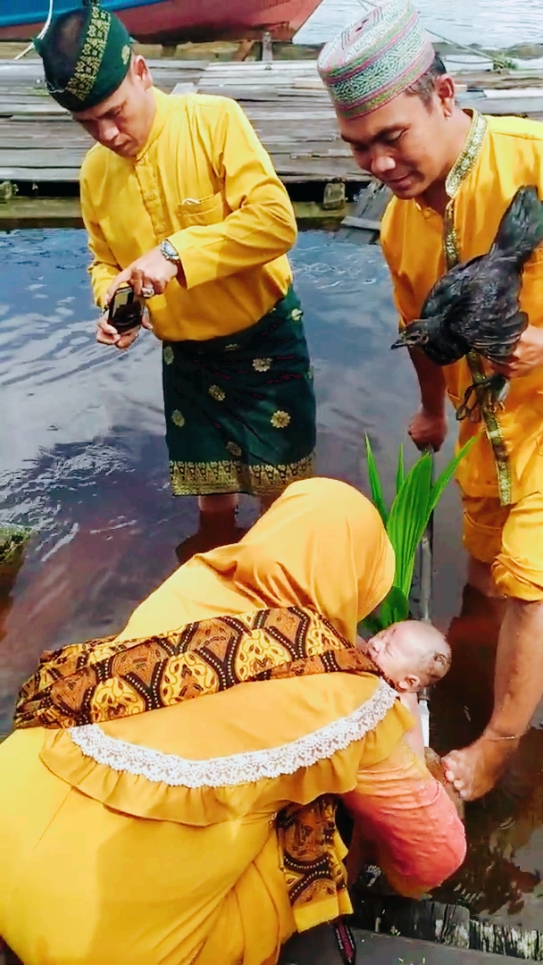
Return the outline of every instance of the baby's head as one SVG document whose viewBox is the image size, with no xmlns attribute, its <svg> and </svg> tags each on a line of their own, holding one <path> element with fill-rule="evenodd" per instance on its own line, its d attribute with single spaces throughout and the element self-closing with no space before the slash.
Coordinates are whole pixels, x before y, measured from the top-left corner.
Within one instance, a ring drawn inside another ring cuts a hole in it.
<svg viewBox="0 0 543 965">
<path fill-rule="evenodd" d="M 376 665 L 391 684 L 401 693 L 417 692 L 441 679 L 449 670 L 451 659 L 451 650 L 444 636 L 433 625 L 412 620 L 394 624 L 374 636 L 362 645 L 364 652 Z"/>
</svg>

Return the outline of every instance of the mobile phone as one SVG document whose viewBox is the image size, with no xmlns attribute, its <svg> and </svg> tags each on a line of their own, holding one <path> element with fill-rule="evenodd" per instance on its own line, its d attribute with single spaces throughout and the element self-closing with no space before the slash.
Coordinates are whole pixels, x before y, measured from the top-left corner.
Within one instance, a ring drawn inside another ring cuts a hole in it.
<svg viewBox="0 0 543 965">
<path fill-rule="evenodd" d="M 112 298 L 109 305 L 108 322 L 121 334 L 128 332 L 140 325 L 142 320 L 143 306 L 141 301 L 135 294 L 131 286 L 125 285 L 118 288 Z"/>
</svg>

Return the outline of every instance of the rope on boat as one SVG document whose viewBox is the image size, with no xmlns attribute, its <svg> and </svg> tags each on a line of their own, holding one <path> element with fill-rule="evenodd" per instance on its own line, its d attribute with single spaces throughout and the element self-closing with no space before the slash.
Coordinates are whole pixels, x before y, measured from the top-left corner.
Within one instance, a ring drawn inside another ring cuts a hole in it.
<svg viewBox="0 0 543 965">
<path fill-rule="evenodd" d="M 54 0 L 49 0 L 49 9 L 46 21 L 36 39 L 42 39 L 50 25 L 53 15 Z M 18 61 L 25 57 L 30 51 L 34 49 L 34 42 L 32 42 L 21 52 L 15 56 L 14 60 Z"/>
<path fill-rule="evenodd" d="M 451 40 L 431 29 L 426 27 L 427 32 L 441 41 L 453 47 L 485 60 L 491 60 L 493 64 L 498 67 L 511 68 L 515 66 L 510 59 L 496 52 L 492 53 L 481 49 L 481 50 Z M 371 0 L 356 0 L 361 8 L 369 13 L 377 4 Z"/>
</svg>

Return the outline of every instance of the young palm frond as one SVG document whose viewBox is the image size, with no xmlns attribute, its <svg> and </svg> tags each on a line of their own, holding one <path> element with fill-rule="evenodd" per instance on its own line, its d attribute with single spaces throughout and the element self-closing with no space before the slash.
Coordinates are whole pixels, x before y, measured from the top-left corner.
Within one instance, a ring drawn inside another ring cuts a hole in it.
<svg viewBox="0 0 543 965">
<path fill-rule="evenodd" d="M 374 633 L 396 622 L 407 619 L 409 612 L 409 595 L 411 590 L 417 550 L 428 525 L 430 518 L 446 487 L 474 440 L 470 440 L 449 463 L 436 481 L 432 480 L 432 455 L 428 452 L 423 454 L 409 471 L 405 472 L 402 445 L 400 449 L 396 477 L 396 495 L 389 510 L 385 504 L 382 486 L 370 441 L 366 434 L 365 438 L 368 464 L 368 471 L 372 500 L 380 514 L 395 552 L 396 562 L 394 585 L 377 612 L 368 616 L 362 623 L 364 628 Z"/>
</svg>

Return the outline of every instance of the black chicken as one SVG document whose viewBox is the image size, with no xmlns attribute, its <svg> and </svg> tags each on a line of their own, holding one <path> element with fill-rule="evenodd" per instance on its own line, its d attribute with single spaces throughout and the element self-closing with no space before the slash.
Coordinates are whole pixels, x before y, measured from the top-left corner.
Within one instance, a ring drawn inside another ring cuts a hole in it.
<svg viewBox="0 0 543 965">
<path fill-rule="evenodd" d="M 460 359 L 473 349 L 492 362 L 502 363 L 510 356 L 528 323 L 527 315 L 519 309 L 519 294 L 522 269 L 526 261 L 543 239 L 543 205 L 534 186 L 524 186 L 518 190 L 503 217 L 490 252 L 454 267 L 435 284 L 425 301 L 420 318 L 406 327 L 392 347 L 420 347 L 430 360 L 440 365 L 448 365 Z"/>
</svg>

